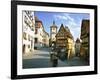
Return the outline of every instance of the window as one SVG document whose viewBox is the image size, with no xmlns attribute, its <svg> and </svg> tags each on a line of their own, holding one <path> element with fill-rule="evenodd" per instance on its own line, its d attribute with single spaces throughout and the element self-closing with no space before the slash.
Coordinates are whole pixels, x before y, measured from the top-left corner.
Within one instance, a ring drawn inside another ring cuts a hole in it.
<svg viewBox="0 0 100 80">
<path fill-rule="evenodd" d="M 38 29 L 36 28 L 35 30 L 35 34 L 37 34 L 38 33 Z"/>
<path fill-rule="evenodd" d="M 31 30 L 34 31 L 34 23 L 32 22 Z"/>
<path fill-rule="evenodd" d="M 55 30 L 55 28 L 52 29 Z"/>
<path fill-rule="evenodd" d="M 34 27 L 32 25 L 31 30 L 34 31 Z"/>
<path fill-rule="evenodd" d="M 32 36 L 28 35 L 28 39 L 30 42 L 30 37 Z"/>
<path fill-rule="evenodd" d="M 27 39 L 27 35 L 24 31 L 23 33 L 23 37 L 26 41 Z"/>
<path fill-rule="evenodd" d="M 35 26 L 38 27 L 38 23 L 35 23 Z"/>
<path fill-rule="evenodd" d="M 26 45 L 24 43 L 23 45 L 23 54 L 25 54 L 25 49 Z"/>
<path fill-rule="evenodd" d="M 27 25 L 27 21 L 28 19 L 25 14 L 24 19 L 24 21 Z"/>
<path fill-rule="evenodd" d="M 36 37 L 35 39 L 35 43 L 38 43 L 38 39 Z"/>
<path fill-rule="evenodd" d="M 55 32 L 55 28 L 52 28 L 52 31 Z"/>
<path fill-rule="evenodd" d="M 52 32 L 52 34 L 56 34 L 56 32 Z"/>
</svg>

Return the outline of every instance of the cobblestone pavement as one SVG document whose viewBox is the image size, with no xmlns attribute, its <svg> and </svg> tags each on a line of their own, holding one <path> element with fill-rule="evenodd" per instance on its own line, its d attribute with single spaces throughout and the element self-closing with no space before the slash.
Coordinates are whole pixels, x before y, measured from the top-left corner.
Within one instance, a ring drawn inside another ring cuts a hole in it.
<svg viewBox="0 0 100 80">
<path fill-rule="evenodd" d="M 49 48 L 40 48 L 42 49 L 34 50 L 34 52 L 29 54 L 30 55 L 24 55 L 23 58 L 23 68 L 45 68 L 52 67 L 52 62 L 50 60 Z M 82 66 L 87 65 L 86 62 L 85 62 L 79 59 L 81 58 L 77 57 L 74 57 L 73 59 L 69 60 L 62 61 L 59 59 L 58 58 L 58 63 L 57 67 L 71 66 Z"/>
</svg>

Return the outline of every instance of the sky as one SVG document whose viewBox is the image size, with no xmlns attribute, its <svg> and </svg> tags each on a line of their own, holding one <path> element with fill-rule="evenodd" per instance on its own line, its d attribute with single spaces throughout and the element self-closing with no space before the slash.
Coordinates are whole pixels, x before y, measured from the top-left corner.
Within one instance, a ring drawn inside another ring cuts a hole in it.
<svg viewBox="0 0 100 80">
<path fill-rule="evenodd" d="M 85 19 L 90 19 L 90 14 L 86 13 L 74 13 L 60 12 L 46 12 L 37 11 L 35 12 L 35 16 L 37 16 L 39 20 L 41 20 L 43 24 L 45 31 L 49 33 L 50 35 L 50 27 L 53 23 L 54 20 L 56 25 L 57 25 L 58 29 L 57 29 L 58 31 L 62 23 L 65 27 L 66 25 L 70 30 L 70 31 L 73 36 L 75 41 L 77 38 L 80 38 L 81 26 L 82 20 Z"/>
</svg>

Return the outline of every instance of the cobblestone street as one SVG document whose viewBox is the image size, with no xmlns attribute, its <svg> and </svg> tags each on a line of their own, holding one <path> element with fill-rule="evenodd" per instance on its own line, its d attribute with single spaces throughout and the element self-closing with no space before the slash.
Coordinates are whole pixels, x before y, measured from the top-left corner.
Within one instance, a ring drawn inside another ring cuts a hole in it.
<svg viewBox="0 0 100 80">
<path fill-rule="evenodd" d="M 39 68 L 52 67 L 52 62 L 50 60 L 49 48 L 43 48 L 39 50 L 35 50 L 34 53 L 28 56 L 23 56 L 23 68 Z M 66 66 L 66 63 L 65 63 L 60 60 L 58 60 L 58 65 L 59 67 L 64 66 Z"/>
<path fill-rule="evenodd" d="M 49 48 L 40 48 L 42 49 L 35 50 L 34 53 L 30 54 L 32 55 L 23 56 L 23 68 L 43 68 L 52 67 L 52 62 L 50 60 Z M 67 66 L 65 67 L 70 66 L 82 66 L 87 65 L 87 63 L 79 59 L 78 57 L 75 57 L 70 60 L 60 61 L 62 60 L 58 59 L 58 63 L 57 67 L 62 67 Z"/>
</svg>

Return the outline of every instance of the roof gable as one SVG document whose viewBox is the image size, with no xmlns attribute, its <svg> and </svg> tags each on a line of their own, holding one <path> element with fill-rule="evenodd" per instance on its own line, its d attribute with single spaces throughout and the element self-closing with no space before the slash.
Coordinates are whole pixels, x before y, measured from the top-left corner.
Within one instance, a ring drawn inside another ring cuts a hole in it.
<svg viewBox="0 0 100 80">
<path fill-rule="evenodd" d="M 60 34 L 67 34 L 66 31 L 66 30 L 63 25 L 62 23 L 61 26 L 56 36 L 56 37 L 60 36 Z M 63 35 L 63 36 L 64 36 L 65 35 Z"/>
<path fill-rule="evenodd" d="M 66 29 L 62 23 L 61 26 L 57 34 L 56 33 L 56 37 L 68 37 L 73 39 L 73 37 L 71 33 L 70 32 L 69 28 L 67 27 Z M 62 34 L 64 35 L 61 35 Z"/>
</svg>

